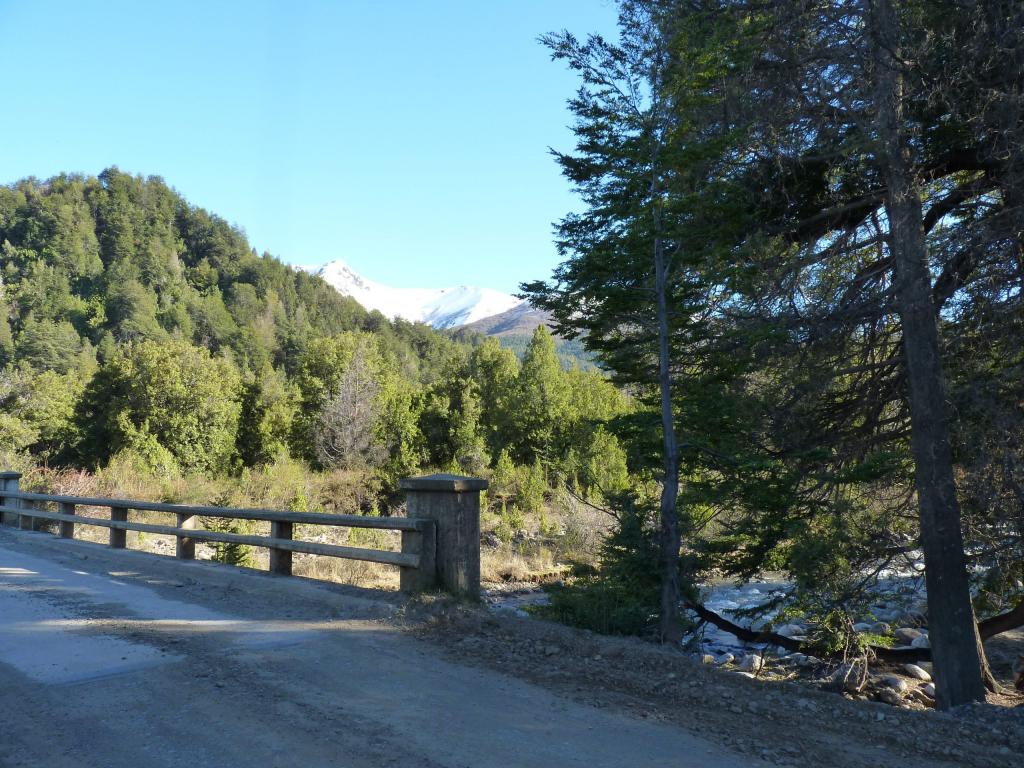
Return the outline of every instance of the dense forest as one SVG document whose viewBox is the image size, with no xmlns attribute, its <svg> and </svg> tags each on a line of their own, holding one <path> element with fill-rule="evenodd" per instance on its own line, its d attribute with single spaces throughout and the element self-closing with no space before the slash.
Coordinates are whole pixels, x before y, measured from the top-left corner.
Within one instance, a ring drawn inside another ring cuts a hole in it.
<svg viewBox="0 0 1024 768">
<path fill-rule="evenodd" d="M 492 339 L 455 340 L 424 326 L 369 313 L 318 278 L 252 251 L 243 231 L 192 205 L 159 178 L 134 177 L 111 167 L 96 177 L 62 175 L 45 181 L 28 179 L 0 188 L 0 450 L 5 465 L 101 469 L 113 464 L 156 477 L 238 477 L 254 469 L 297 464 L 305 471 L 343 474 L 362 511 L 376 510 L 392 501 L 398 477 L 434 469 L 480 474 L 499 462 L 510 478 L 540 473 L 544 488 L 567 482 L 582 493 L 597 494 L 603 485 L 623 483 L 625 453 L 601 424 L 632 409 L 630 400 L 598 373 L 561 367 L 551 335 L 539 328 L 519 359 Z"/>
</svg>

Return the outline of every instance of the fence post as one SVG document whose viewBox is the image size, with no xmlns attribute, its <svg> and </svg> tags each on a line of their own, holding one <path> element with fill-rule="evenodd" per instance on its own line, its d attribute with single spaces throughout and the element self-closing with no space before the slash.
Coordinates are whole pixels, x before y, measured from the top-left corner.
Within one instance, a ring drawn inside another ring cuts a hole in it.
<svg viewBox="0 0 1024 768">
<path fill-rule="evenodd" d="M 473 599 L 478 598 L 480 589 L 480 492 L 489 487 L 486 480 L 447 474 L 437 474 L 428 476 L 402 479 L 399 484 L 401 489 L 406 491 L 408 516 L 412 518 L 433 520 L 436 525 L 435 563 L 437 585 L 448 592 Z M 423 559 L 424 566 L 429 564 L 429 552 L 428 557 Z M 425 573 L 416 578 L 427 577 Z"/>
<path fill-rule="evenodd" d="M 60 521 L 59 528 L 60 537 L 70 539 L 74 539 L 75 523 L 68 521 Z M 76 506 L 74 503 L 60 502 L 59 509 L 62 514 L 73 516 L 76 514 Z"/>
<path fill-rule="evenodd" d="M 125 529 L 109 528 L 109 546 L 113 548 L 126 548 L 127 531 Z M 111 507 L 111 521 L 127 522 L 128 518 L 128 509 L 124 507 Z"/>
<path fill-rule="evenodd" d="M 176 557 L 182 559 L 195 559 L 195 540 L 189 537 L 180 535 L 176 537 Z M 177 527 L 188 529 L 196 529 L 196 519 L 193 514 L 180 512 L 176 514 Z"/>
<path fill-rule="evenodd" d="M 270 547 L 269 552 L 269 571 L 276 574 L 292 576 L 292 551 Z M 293 524 L 290 522 L 271 520 L 271 538 L 291 540 L 293 536 Z"/>
<path fill-rule="evenodd" d="M 0 505 L 17 508 L 21 506 L 21 499 L 4 497 L 2 491 L 7 490 L 17 492 L 20 490 L 20 481 L 22 474 L 18 472 L 8 471 L 0 472 Z M 17 513 L 6 513 L 0 513 L 0 521 L 4 524 L 14 526 L 19 525 L 20 521 Z"/>
</svg>

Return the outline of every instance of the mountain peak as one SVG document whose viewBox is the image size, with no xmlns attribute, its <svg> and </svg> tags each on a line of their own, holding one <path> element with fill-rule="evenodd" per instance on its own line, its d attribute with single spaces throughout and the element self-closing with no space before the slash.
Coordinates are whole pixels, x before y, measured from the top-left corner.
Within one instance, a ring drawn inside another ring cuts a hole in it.
<svg viewBox="0 0 1024 768">
<path fill-rule="evenodd" d="M 314 272 L 342 294 L 354 299 L 367 309 L 376 310 L 391 318 L 400 317 L 411 322 L 422 322 L 437 328 L 452 328 L 505 312 L 525 302 L 515 297 L 492 289 L 464 285 L 442 288 L 397 288 L 372 281 L 360 275 L 341 259 L 335 259 Z"/>
</svg>

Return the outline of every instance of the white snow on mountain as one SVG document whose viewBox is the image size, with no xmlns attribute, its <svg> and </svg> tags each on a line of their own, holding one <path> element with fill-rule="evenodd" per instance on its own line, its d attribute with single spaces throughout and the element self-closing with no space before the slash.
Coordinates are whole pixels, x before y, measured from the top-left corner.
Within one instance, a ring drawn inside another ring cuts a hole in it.
<svg viewBox="0 0 1024 768">
<path fill-rule="evenodd" d="M 340 259 L 329 262 L 314 272 L 342 294 L 353 298 L 368 310 L 378 310 L 389 318 L 400 317 L 411 322 L 422 322 L 437 328 L 452 328 L 505 312 L 523 302 L 518 298 L 492 289 L 469 286 L 433 289 L 419 288 L 398 288 L 385 285 L 363 278 Z"/>
</svg>

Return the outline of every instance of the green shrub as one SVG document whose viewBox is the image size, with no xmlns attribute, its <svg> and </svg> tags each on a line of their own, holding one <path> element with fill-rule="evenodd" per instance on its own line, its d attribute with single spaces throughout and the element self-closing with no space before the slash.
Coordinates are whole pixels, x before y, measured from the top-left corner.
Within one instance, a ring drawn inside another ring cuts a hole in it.
<svg viewBox="0 0 1024 768">
<path fill-rule="evenodd" d="M 210 542 L 214 549 L 213 561 L 243 567 L 256 567 L 252 546 L 236 543 Z M 257 521 L 222 518 L 204 518 L 204 527 L 208 530 L 224 533 L 247 535 L 255 534 Z M 230 506 L 231 499 L 226 495 L 214 500 L 213 506 Z"/>
<path fill-rule="evenodd" d="M 531 608 L 536 614 L 570 625 L 588 629 L 604 634 L 627 635 L 648 635 L 657 627 L 660 598 L 659 552 L 657 543 L 656 510 L 650 505 L 638 504 L 632 499 L 621 497 L 618 501 L 620 508 L 616 526 L 601 547 L 601 567 L 595 575 L 579 577 L 565 585 L 554 585 L 547 588 L 551 600 L 550 604 Z"/>
<path fill-rule="evenodd" d="M 525 530 L 525 517 L 522 510 L 516 504 L 506 505 L 503 500 L 502 505 L 502 523 L 509 528 L 512 532 Z"/>
<path fill-rule="evenodd" d="M 546 588 L 550 598 L 550 605 L 529 606 L 528 610 L 537 615 L 569 625 L 611 635 L 648 635 L 657 624 L 657 611 L 646 599 L 637 600 L 638 594 L 629 586 L 598 577 L 579 581 L 567 586 L 555 585 Z"/>
<path fill-rule="evenodd" d="M 211 560 L 231 565 L 251 568 L 256 565 L 252 546 L 236 543 L 210 542 L 215 551 Z M 218 518 L 204 518 L 204 526 L 208 530 L 224 533 L 250 535 L 255 532 L 255 521 Z"/>
</svg>

